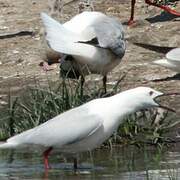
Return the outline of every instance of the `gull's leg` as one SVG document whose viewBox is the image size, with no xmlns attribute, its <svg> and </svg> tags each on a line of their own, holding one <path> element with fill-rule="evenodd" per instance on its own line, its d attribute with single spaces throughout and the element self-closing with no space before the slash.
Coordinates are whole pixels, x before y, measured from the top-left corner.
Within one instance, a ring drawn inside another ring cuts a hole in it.
<svg viewBox="0 0 180 180">
<path fill-rule="evenodd" d="M 50 168 L 48 161 L 48 157 L 53 148 L 51 147 L 49 148 L 45 151 L 44 151 L 43 155 L 44 159 L 44 165 L 46 170 Z"/>
<path fill-rule="evenodd" d="M 104 93 L 106 94 L 107 91 L 106 88 L 107 76 L 103 76 L 103 85 Z"/>
<path fill-rule="evenodd" d="M 73 166 L 75 171 L 76 171 L 78 167 L 77 168 L 78 161 L 77 163 L 77 158 L 74 158 Z"/>
<path fill-rule="evenodd" d="M 80 90 L 81 98 L 83 95 L 83 88 L 85 80 L 84 76 L 81 75 L 80 80 Z"/>
<path fill-rule="evenodd" d="M 136 0 L 131 0 L 131 14 L 130 18 L 128 22 L 128 25 L 132 25 L 134 22 L 134 11 Z"/>
<path fill-rule="evenodd" d="M 151 0 L 145 0 L 145 4 L 146 3 L 153 6 L 158 7 L 170 13 L 171 14 L 178 16 L 180 16 L 180 12 L 178 12 L 174 10 L 167 6 L 158 4 L 151 2 Z"/>
</svg>

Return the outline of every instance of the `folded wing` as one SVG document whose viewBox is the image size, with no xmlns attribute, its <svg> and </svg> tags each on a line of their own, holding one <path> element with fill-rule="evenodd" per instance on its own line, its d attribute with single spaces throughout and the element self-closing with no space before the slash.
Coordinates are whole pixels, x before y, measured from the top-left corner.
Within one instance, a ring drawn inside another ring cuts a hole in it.
<svg viewBox="0 0 180 180">
<path fill-rule="evenodd" d="M 62 114 L 56 117 L 37 127 L 26 131 L 13 137 L 8 139 L 4 146 L 8 146 L 8 144 L 10 149 L 11 146 L 21 146 L 31 144 L 43 146 L 48 147 L 52 146 L 52 147 L 57 145 L 61 146 L 77 142 L 87 137 L 95 132 L 98 128 L 102 126 L 102 119 L 100 119 L 97 115 L 89 114 L 87 108 L 78 108 L 80 107 L 73 109 Z M 0 147 L 2 146 L 3 149 L 3 144 Z"/>
</svg>

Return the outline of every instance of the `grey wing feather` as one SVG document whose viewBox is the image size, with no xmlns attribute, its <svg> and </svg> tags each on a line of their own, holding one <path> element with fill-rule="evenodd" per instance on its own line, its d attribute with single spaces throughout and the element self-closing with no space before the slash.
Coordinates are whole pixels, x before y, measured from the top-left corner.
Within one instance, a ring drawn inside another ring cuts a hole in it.
<svg viewBox="0 0 180 180">
<path fill-rule="evenodd" d="M 71 144 L 72 142 L 76 142 L 81 140 L 85 138 L 91 134 L 95 131 L 102 125 L 102 121 L 98 116 L 91 114 L 89 114 L 87 109 L 85 108 L 75 108 L 60 115 L 35 128 L 31 129 L 13 137 L 8 140 L 8 142 L 12 143 L 25 144 L 35 144 L 48 147 L 51 146 L 58 144 L 59 146 L 64 145 Z"/>
<path fill-rule="evenodd" d="M 121 57 L 122 56 L 124 55 L 125 49 L 124 31 L 121 23 L 117 20 L 113 18 L 106 18 L 108 19 L 104 19 L 104 21 L 102 21 L 97 25 L 94 26 L 100 45 L 101 46 L 105 48 L 110 48 L 116 55 Z"/>
<path fill-rule="evenodd" d="M 114 53 L 121 58 L 124 56 L 125 50 L 125 42 L 123 26 L 122 25 L 117 19 L 109 17 L 105 17 L 107 18 L 100 18 L 98 19 L 90 26 L 83 32 L 86 34 L 88 34 L 88 30 L 89 32 L 93 32 L 95 33 L 90 33 L 96 35 L 91 38 L 93 39 L 97 38 L 99 45 L 99 47 L 112 49 L 113 53 Z"/>
</svg>

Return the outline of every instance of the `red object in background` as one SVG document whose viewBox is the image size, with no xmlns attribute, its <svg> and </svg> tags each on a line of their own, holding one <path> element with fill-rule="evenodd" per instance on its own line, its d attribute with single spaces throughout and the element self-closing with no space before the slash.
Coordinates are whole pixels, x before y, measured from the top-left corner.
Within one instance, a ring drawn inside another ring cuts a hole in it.
<svg viewBox="0 0 180 180">
<path fill-rule="evenodd" d="M 157 4 L 153 2 L 150 1 L 152 0 L 145 0 L 145 3 L 153 6 L 158 7 L 170 13 L 171 14 L 178 16 L 180 16 L 180 12 L 178 12 L 172 9 L 168 6 Z M 128 22 L 128 25 L 130 25 L 134 23 L 134 11 L 136 0 L 131 0 L 131 14 L 130 18 Z"/>
</svg>

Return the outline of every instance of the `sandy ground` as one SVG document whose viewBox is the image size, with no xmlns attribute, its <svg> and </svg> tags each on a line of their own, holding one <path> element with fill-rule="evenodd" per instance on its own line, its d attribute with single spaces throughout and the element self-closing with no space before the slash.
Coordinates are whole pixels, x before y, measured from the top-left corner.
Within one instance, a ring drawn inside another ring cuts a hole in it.
<svg viewBox="0 0 180 180">
<path fill-rule="evenodd" d="M 0 102 L 2 106 L 6 100 L 6 96 L 10 90 L 13 92 L 18 92 L 26 86 L 33 83 L 37 80 L 42 83 L 46 82 L 47 78 L 56 81 L 59 79 L 59 71 L 58 67 L 54 70 L 46 73 L 37 65 L 45 58 L 45 50 L 46 46 L 44 42 L 42 34 L 43 34 L 42 23 L 39 14 L 43 11 L 48 12 L 48 0 L 44 1 L 45 0 L 0 0 L 0 34 L 26 30 L 31 30 L 36 33 L 34 37 L 28 36 L 17 37 L 6 39 L 0 39 Z M 151 82 L 155 79 L 170 77 L 176 74 L 176 73 L 151 63 L 153 60 L 165 56 L 162 54 L 158 53 L 133 45 L 132 41 L 152 44 L 156 45 L 180 47 L 180 20 L 177 18 L 167 18 L 160 14 L 163 12 L 159 9 L 154 7 L 147 7 L 143 0 L 139 0 L 136 6 L 135 19 L 137 20 L 137 24 L 130 28 L 125 26 L 127 42 L 127 50 L 122 62 L 108 75 L 108 82 L 114 82 L 124 73 L 128 73 L 121 84 L 123 90 L 139 86 L 150 86 L 165 92 L 174 91 L 180 92 L 180 80 L 173 80 L 157 82 Z M 98 1 L 94 1 L 94 6 L 95 10 L 103 12 L 110 15 L 118 17 L 123 23 L 128 21 L 130 14 L 130 0 L 100 0 Z M 59 19 L 63 22 L 69 19 L 74 15 L 78 13 L 78 1 L 73 2 L 64 7 L 62 15 Z M 168 99 L 168 103 L 173 105 L 178 110 L 178 114 L 180 114 L 180 97 Z M 88 76 L 86 83 L 89 83 L 95 76 Z M 151 22 L 145 20 L 145 18 L 151 18 Z M 180 9 L 179 3 L 177 7 L 180 10 Z"/>
</svg>

